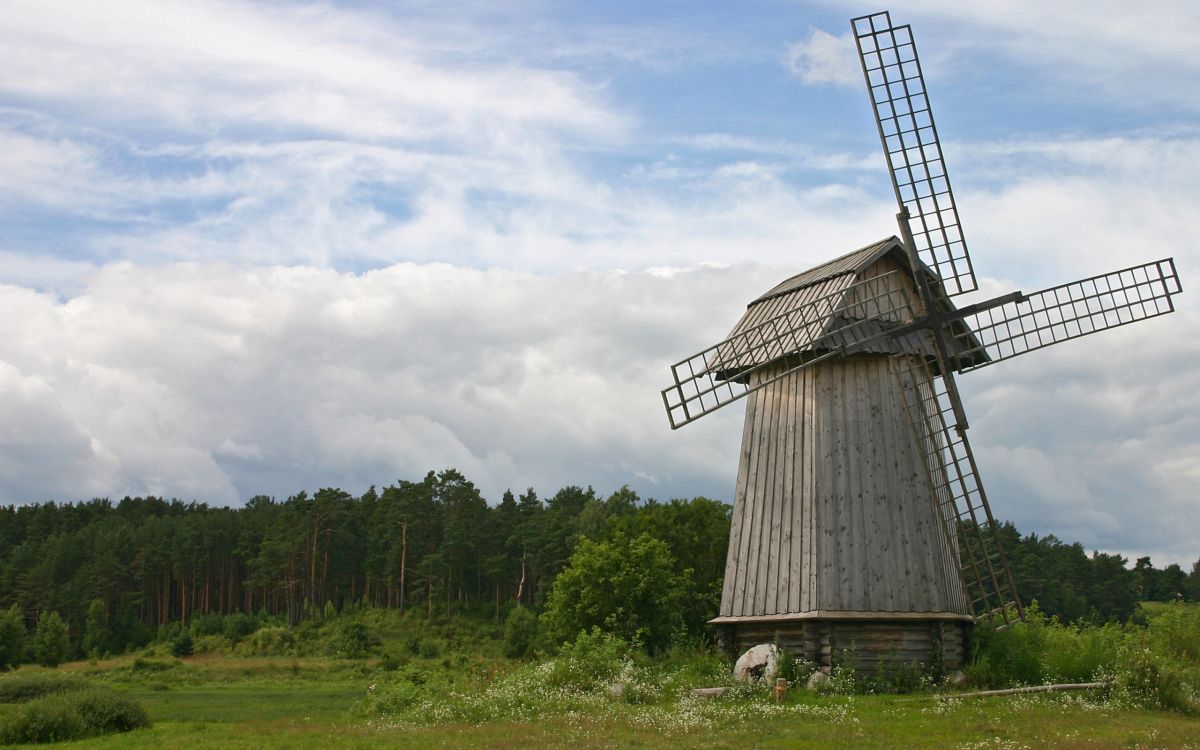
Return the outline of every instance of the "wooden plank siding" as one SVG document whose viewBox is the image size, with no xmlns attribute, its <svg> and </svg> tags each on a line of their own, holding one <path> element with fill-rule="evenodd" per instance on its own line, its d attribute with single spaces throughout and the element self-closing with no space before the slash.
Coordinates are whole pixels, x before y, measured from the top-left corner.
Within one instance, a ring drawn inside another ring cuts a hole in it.
<svg viewBox="0 0 1200 750">
<path fill-rule="evenodd" d="M 796 372 L 749 395 L 720 617 L 798 614 L 814 611 L 968 613 L 965 596 L 937 515 L 928 477 L 888 356 L 863 356 L 825 362 Z"/>
<path fill-rule="evenodd" d="M 726 634 L 726 645 L 733 653 L 741 653 L 757 644 L 774 643 L 791 656 L 812 662 L 817 668 L 827 672 L 836 664 L 848 664 L 864 675 L 915 665 L 939 667 L 944 673 L 961 668 L 967 655 L 969 623 L 953 620 L 861 620 L 815 619 L 804 621 L 747 623 Z"/>
</svg>

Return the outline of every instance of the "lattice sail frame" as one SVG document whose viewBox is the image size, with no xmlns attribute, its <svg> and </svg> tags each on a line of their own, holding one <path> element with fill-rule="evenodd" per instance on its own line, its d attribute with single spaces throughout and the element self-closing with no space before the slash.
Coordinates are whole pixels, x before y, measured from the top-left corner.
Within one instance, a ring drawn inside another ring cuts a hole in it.
<svg viewBox="0 0 1200 750">
<path fill-rule="evenodd" d="M 661 392 L 672 429 L 676 429 L 804 368 L 833 357 L 849 354 L 874 342 L 889 339 L 890 331 L 914 320 L 913 294 L 885 282 L 906 274 L 895 271 L 852 284 L 783 313 L 674 364 L 671 368 L 673 383 Z M 750 386 L 751 375 L 790 356 L 797 357 L 793 364 Z M 818 348 L 822 351 L 801 355 L 807 348 Z"/>
<path fill-rule="evenodd" d="M 962 319 L 973 332 L 976 343 L 969 342 L 964 334 L 956 338 L 957 349 L 967 355 L 983 351 L 989 358 L 976 364 L 958 367 L 958 372 L 967 372 L 1063 341 L 1173 312 L 1172 296 L 1181 292 L 1182 288 L 1172 257 L 1068 283 L 1023 295 L 1023 299 L 981 311 Z"/>
<path fill-rule="evenodd" d="M 851 22 L 897 202 L 901 210 L 908 209 L 917 256 L 937 273 L 949 297 L 976 290 L 978 286 L 962 231 L 910 26 L 893 26 L 889 12 L 854 18 Z"/>
<path fill-rule="evenodd" d="M 999 527 L 992 515 L 965 430 L 954 429 L 954 409 L 946 378 L 935 377 L 926 358 L 898 357 L 892 359 L 892 369 L 915 439 L 920 447 L 923 465 L 946 543 L 955 553 L 956 567 L 975 621 L 985 620 L 998 630 L 1023 617 L 1023 610 L 999 536 Z"/>
</svg>

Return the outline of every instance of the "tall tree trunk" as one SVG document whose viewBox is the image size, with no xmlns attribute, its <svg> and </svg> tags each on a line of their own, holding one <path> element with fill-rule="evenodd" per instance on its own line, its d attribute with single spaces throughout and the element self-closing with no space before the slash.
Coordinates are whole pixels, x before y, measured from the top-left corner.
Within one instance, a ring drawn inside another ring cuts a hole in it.
<svg viewBox="0 0 1200 750">
<path fill-rule="evenodd" d="M 402 544 L 400 564 L 400 577 L 398 597 L 399 599 L 399 610 L 402 614 L 405 610 L 405 593 L 406 571 L 407 543 L 407 519 L 402 519 Z"/>
</svg>

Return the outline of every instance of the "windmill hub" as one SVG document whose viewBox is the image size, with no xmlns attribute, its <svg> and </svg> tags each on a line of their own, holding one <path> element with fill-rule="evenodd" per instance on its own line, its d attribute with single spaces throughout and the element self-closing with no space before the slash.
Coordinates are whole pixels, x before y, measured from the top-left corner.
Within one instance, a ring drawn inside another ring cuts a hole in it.
<svg viewBox="0 0 1200 750">
<path fill-rule="evenodd" d="M 729 548 L 718 624 L 727 648 L 738 651 L 765 641 L 779 641 L 792 653 L 827 668 L 842 658 L 871 673 L 887 662 L 920 663 L 937 672 L 961 666 L 969 626 L 978 621 L 999 629 L 1024 616 L 967 437 L 968 422 L 953 377 L 1052 344 L 1170 312 L 1181 287 L 1172 258 L 1156 261 L 1026 294 L 1016 292 L 956 309 L 952 297 L 978 289 L 954 203 L 910 28 L 894 25 L 886 12 L 851 20 L 899 210 L 900 237 L 888 238 L 791 277 L 753 301 L 728 338 L 672 366 L 673 383 L 661 393 L 673 429 L 735 401 L 747 397 Z"/>
</svg>

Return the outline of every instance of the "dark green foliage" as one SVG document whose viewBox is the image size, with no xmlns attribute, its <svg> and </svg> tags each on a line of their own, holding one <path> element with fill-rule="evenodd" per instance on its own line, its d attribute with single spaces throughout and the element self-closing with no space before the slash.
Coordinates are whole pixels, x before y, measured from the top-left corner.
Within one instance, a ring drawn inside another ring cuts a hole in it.
<svg viewBox="0 0 1200 750">
<path fill-rule="evenodd" d="M 117 732 L 124 732 L 151 725 L 147 713 L 139 703 L 108 688 L 92 685 L 82 685 L 72 690 L 47 693 L 30 700 L 0 720 L 0 743 L 7 744 L 58 742 Z"/>
<path fill-rule="evenodd" d="M 259 620 L 250 614 L 237 612 L 229 615 L 224 618 L 222 633 L 231 646 L 236 646 L 241 640 L 255 632 L 260 625 Z"/>
<path fill-rule="evenodd" d="M 65 701 L 75 706 L 90 732 L 98 734 L 125 732 L 150 725 L 150 720 L 144 708 L 135 700 L 109 689 L 97 687 L 91 687 L 65 697 Z"/>
<path fill-rule="evenodd" d="M 0 610 L 0 672 L 24 662 L 26 650 L 27 634 L 22 615 L 15 604 L 5 610 Z"/>
<path fill-rule="evenodd" d="M 224 631 L 225 622 L 225 618 L 216 613 L 205 613 L 194 618 L 191 623 L 189 630 L 194 637 L 199 637 L 209 635 L 222 635 Z"/>
<path fill-rule="evenodd" d="M 675 562 L 675 572 L 687 582 L 687 591 L 682 603 L 682 617 L 686 630 L 695 635 L 705 631 L 707 623 L 719 610 L 730 528 L 731 507 L 727 504 L 701 497 L 690 500 L 673 500 L 668 503 L 647 502 L 644 506 L 617 515 L 612 525 L 612 534 L 623 534 L 631 539 L 645 533 L 666 543 Z M 607 501 L 623 509 L 630 498 L 622 497 L 618 502 L 615 495 Z"/>
<path fill-rule="evenodd" d="M 20 703 L 51 694 L 81 689 L 88 684 L 81 680 L 57 674 L 34 674 L 16 674 L 0 679 L 0 703 Z"/>
<path fill-rule="evenodd" d="M 623 664 L 631 655 L 632 649 L 629 643 L 614 635 L 594 627 L 589 631 L 578 633 L 574 641 L 564 645 L 554 663 L 549 679 L 551 684 L 581 691 L 601 689 L 612 683 L 621 672 Z"/>
<path fill-rule="evenodd" d="M 21 645 L 7 613 L 58 612 L 71 631 L 67 658 L 77 653 L 95 656 L 140 648 L 156 638 L 169 647 L 185 622 L 200 649 L 219 648 L 218 634 L 236 648 L 261 627 L 297 628 L 311 622 L 333 621 L 358 606 L 400 610 L 431 622 L 465 617 L 499 626 L 515 604 L 540 613 L 555 580 L 584 540 L 607 543 L 646 535 L 667 545 L 674 578 L 682 582 L 677 633 L 698 640 L 711 633 L 704 624 L 717 613 L 729 534 L 729 505 L 703 498 L 658 503 L 624 486 L 606 497 L 589 487 L 566 485 L 544 501 L 533 488 L 506 495 L 492 508 L 462 473 L 449 469 L 354 496 L 332 487 L 279 500 L 258 495 L 237 509 L 151 497 L 66 504 L 51 503 L 0 508 L 0 669 L 30 657 L 33 639 Z M 1007 523 L 999 531 L 1024 601 L 1038 600 L 1044 612 L 1066 622 L 1125 622 L 1141 599 L 1200 599 L 1200 566 L 1156 568 L 1144 557 L 1130 569 L 1124 557 L 1089 551 L 1051 536 L 1021 535 Z M 344 644 L 339 634 L 321 630 L 317 639 L 308 633 L 288 644 L 276 632 L 243 651 L 334 653 Z"/>
<path fill-rule="evenodd" d="M 517 606 L 510 611 L 505 621 L 504 630 L 504 654 L 510 658 L 521 658 L 527 655 L 538 634 L 538 621 L 536 616 L 528 609 L 522 606 Z"/>
<path fill-rule="evenodd" d="M 1047 617 L 1034 602 L 1026 609 L 1026 620 L 999 632 L 995 632 L 983 626 L 977 627 L 972 635 L 974 656 L 967 672 L 973 683 L 982 686 L 999 688 L 1060 682 L 1088 682 L 1113 665 L 1123 638 L 1122 629 L 1114 623 L 1101 626 L 1079 625 L 1065 625 L 1054 617 Z"/>
<path fill-rule="evenodd" d="M 609 541 L 597 542 L 581 540 L 568 565 L 555 580 L 543 618 L 549 638 L 557 642 L 570 640 L 580 633 L 598 628 L 629 642 L 641 643 L 652 652 L 668 648 L 672 639 L 682 628 L 682 602 L 687 590 L 687 583 L 675 570 L 674 562 L 666 543 L 644 534 L 632 540 L 619 535 Z"/>
<path fill-rule="evenodd" d="M 68 629 L 66 624 L 58 613 L 53 611 L 44 611 L 38 619 L 34 640 L 34 658 L 36 662 L 45 666 L 53 667 L 59 665 L 70 656 L 70 645 Z"/>
<path fill-rule="evenodd" d="M 339 625 L 339 636 L 335 655 L 345 658 L 360 658 L 366 655 L 371 647 L 375 644 L 364 624 L 355 620 L 349 619 Z"/>
<path fill-rule="evenodd" d="M 84 623 L 84 634 L 82 644 L 84 653 L 90 656 L 98 655 L 110 650 L 110 645 L 112 639 L 104 606 L 103 601 L 99 599 L 93 599 L 86 612 Z"/>
<path fill-rule="evenodd" d="M 83 718 L 70 702 L 54 697 L 38 699 L 23 706 L 0 721 L 0 744 L 15 744 L 60 742 L 78 739 L 88 736 L 87 726 Z"/>
</svg>

